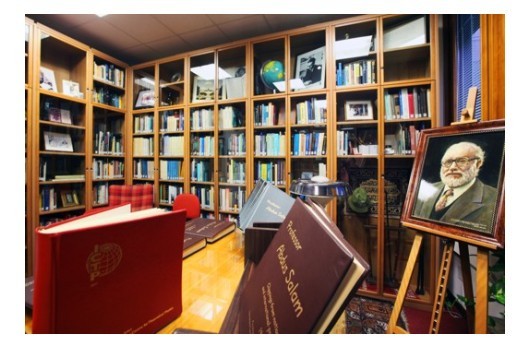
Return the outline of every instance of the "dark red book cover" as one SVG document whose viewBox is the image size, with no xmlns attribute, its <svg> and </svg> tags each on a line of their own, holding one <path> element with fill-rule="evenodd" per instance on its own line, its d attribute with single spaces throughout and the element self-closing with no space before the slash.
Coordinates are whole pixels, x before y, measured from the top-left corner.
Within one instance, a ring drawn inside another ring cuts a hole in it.
<svg viewBox="0 0 520 347">
<path fill-rule="evenodd" d="M 183 258 L 186 258 L 191 255 L 206 247 L 206 238 L 203 236 L 201 236 L 193 234 L 189 234 L 185 233 L 184 237 L 183 248 Z"/>
<path fill-rule="evenodd" d="M 159 211 L 155 214 L 147 210 L 131 213 L 127 205 L 128 212 L 138 219 L 122 221 L 103 217 L 121 207 L 105 210 L 36 230 L 36 259 L 32 333 L 154 333 L 176 318 L 182 313 L 182 263 L 185 211 L 171 212 Z M 74 223 L 84 223 L 75 229 L 71 227 Z"/>
<path fill-rule="evenodd" d="M 331 232 L 332 224 L 324 223 L 316 213 L 312 212 L 309 206 L 298 198 L 287 215 L 245 287 L 240 300 L 239 319 L 239 333 L 310 333 L 317 329 L 316 326 L 344 278 L 353 260 L 352 256 L 345 244 L 345 239 L 339 236 L 338 231 Z"/>
<path fill-rule="evenodd" d="M 185 233 L 188 234 L 203 236 L 206 238 L 207 242 L 212 243 L 225 236 L 230 233 L 236 229 L 236 224 L 231 221 L 227 221 L 223 220 L 219 221 L 213 219 L 199 218 L 194 218 L 186 222 L 186 226 Z"/>
</svg>

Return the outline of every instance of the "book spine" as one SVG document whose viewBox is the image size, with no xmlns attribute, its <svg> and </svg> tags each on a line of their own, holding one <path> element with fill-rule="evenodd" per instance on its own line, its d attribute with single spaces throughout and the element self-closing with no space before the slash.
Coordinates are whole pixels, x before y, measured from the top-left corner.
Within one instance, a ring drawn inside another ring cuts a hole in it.
<svg viewBox="0 0 520 347">
<path fill-rule="evenodd" d="M 54 259 L 51 255 L 56 253 L 58 239 L 50 235 L 46 235 L 40 234 L 37 229 L 36 234 L 36 241 L 38 252 L 36 253 L 35 270 L 34 294 L 33 303 L 34 307 L 33 312 L 32 333 L 53 333 L 55 330 L 55 313 L 53 307 L 55 307 L 55 289 L 52 283 L 56 283 L 55 276 L 56 272 Z"/>
</svg>

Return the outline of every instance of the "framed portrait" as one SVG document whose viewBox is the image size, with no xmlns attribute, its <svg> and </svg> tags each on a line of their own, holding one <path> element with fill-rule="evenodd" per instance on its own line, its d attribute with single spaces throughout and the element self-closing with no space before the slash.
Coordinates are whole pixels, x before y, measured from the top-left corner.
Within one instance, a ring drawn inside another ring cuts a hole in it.
<svg viewBox="0 0 520 347">
<path fill-rule="evenodd" d="M 505 209 L 504 188 L 505 146 L 505 120 L 495 120 L 486 122 L 454 125 L 446 127 L 423 130 L 420 137 L 402 216 L 402 224 L 408 227 L 482 247 L 493 249 L 505 247 L 504 222 Z"/>
<path fill-rule="evenodd" d="M 44 131 L 44 145 L 46 151 L 56 151 L 73 152 L 73 148 L 71 136 L 70 134 L 60 133 L 48 131 Z"/>
<path fill-rule="evenodd" d="M 76 191 L 66 190 L 61 192 L 62 207 L 67 207 L 78 206 L 79 204 L 79 200 Z"/>
<path fill-rule="evenodd" d="M 301 80 L 303 84 L 303 89 L 315 89 L 324 88 L 325 84 L 325 47 L 320 47 L 320 48 L 298 55 L 296 62 L 296 72 L 295 79 Z"/>
<path fill-rule="evenodd" d="M 136 101 L 135 108 L 142 108 L 153 107 L 155 103 L 155 95 L 154 90 L 143 90 L 138 93 L 138 95 Z"/>
<path fill-rule="evenodd" d="M 52 90 L 50 91 L 58 92 L 55 76 L 54 71 L 45 67 L 41 66 L 40 69 L 40 88 L 47 90 Z"/>
<path fill-rule="evenodd" d="M 192 97 L 192 102 L 198 102 L 213 101 L 215 97 L 215 84 L 214 80 L 210 79 L 204 79 L 198 76 L 194 76 L 193 84 Z"/>
<path fill-rule="evenodd" d="M 345 119 L 350 121 L 353 120 L 373 120 L 373 113 L 372 102 L 367 100 L 368 101 L 345 101 Z"/>
<path fill-rule="evenodd" d="M 63 93 L 70 96 L 78 97 L 82 97 L 83 95 L 80 90 L 80 86 L 78 82 L 76 82 L 68 80 L 64 80 L 62 81 L 63 85 Z"/>
</svg>

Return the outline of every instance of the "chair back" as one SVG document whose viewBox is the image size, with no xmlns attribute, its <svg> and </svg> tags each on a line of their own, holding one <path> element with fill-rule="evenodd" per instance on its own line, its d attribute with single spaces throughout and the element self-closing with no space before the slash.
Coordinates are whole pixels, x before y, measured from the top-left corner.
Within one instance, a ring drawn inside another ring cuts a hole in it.
<svg viewBox="0 0 520 347">
<path fill-rule="evenodd" d="M 187 210 L 186 211 L 186 218 L 189 219 L 200 217 L 200 202 L 197 196 L 193 194 L 189 193 L 184 193 L 178 195 L 174 200 L 172 206 L 172 210 L 175 211 L 183 209 Z"/>
<path fill-rule="evenodd" d="M 120 204 L 131 203 L 131 210 L 136 211 L 151 208 L 153 207 L 153 185 L 149 184 L 140 184 L 136 185 L 109 185 L 109 206 L 120 205 Z"/>
</svg>

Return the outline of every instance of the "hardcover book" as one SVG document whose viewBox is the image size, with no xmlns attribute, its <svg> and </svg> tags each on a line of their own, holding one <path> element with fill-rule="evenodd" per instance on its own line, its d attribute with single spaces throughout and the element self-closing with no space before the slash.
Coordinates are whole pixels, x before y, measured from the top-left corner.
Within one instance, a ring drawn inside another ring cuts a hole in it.
<svg viewBox="0 0 520 347">
<path fill-rule="evenodd" d="M 236 229 L 236 225 L 234 222 L 221 220 L 222 221 L 218 221 L 213 219 L 199 218 L 201 217 L 186 221 L 185 234 L 201 236 L 205 237 L 207 242 L 212 243 L 227 235 L 232 232 Z"/>
<path fill-rule="evenodd" d="M 193 254 L 206 247 L 206 238 L 203 236 L 198 235 L 194 234 L 189 234 L 185 233 L 184 237 L 183 250 L 183 259 Z"/>
<path fill-rule="evenodd" d="M 179 316 L 182 311 L 182 254 L 185 220 L 185 211 L 170 212 L 159 209 L 149 209 L 131 213 L 130 204 L 90 211 L 83 215 L 36 230 L 36 260 L 33 307 L 33 333 L 154 333 Z"/>
<path fill-rule="evenodd" d="M 259 181 L 253 190 L 249 198 L 239 213 L 239 226 L 241 230 L 245 230 L 247 228 L 252 226 L 254 222 L 283 222 L 288 212 L 294 203 L 295 199 L 284 192 L 272 184 L 264 181 Z"/>
<path fill-rule="evenodd" d="M 238 317 L 239 333 L 317 333 L 330 331 L 337 317 L 361 282 L 363 276 L 367 274 L 368 266 L 364 260 L 354 253 L 336 226 L 330 220 L 318 205 L 297 198 L 280 228 L 276 233 L 261 260 L 255 268 L 240 297 L 240 307 Z"/>
</svg>

